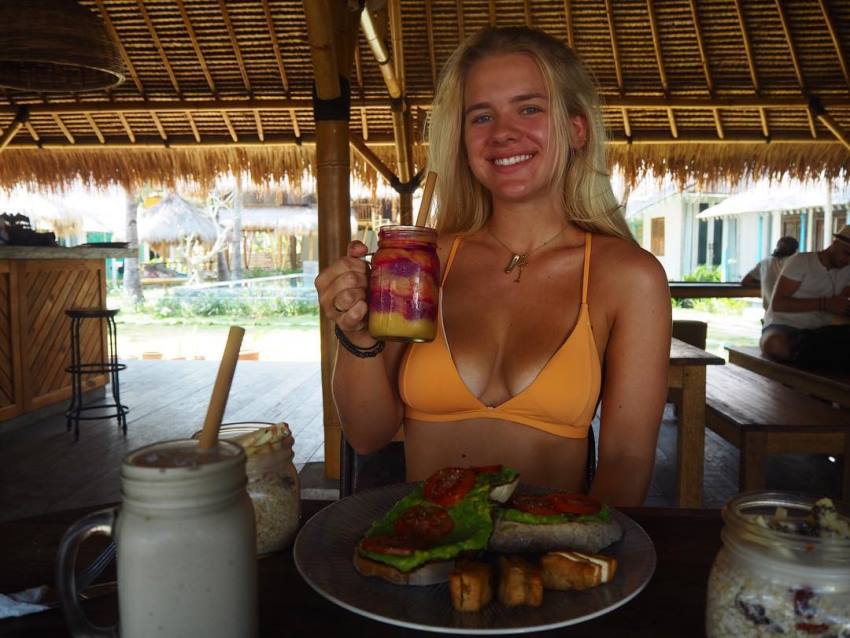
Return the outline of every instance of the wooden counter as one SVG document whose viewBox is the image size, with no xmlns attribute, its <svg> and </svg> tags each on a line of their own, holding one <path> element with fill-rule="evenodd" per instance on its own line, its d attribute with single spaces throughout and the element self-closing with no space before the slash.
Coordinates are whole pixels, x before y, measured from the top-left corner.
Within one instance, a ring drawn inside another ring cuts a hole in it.
<svg viewBox="0 0 850 638">
<path fill-rule="evenodd" d="M 135 250 L 127 249 L 82 247 L 78 248 L 0 246 L 0 422 L 47 406 L 67 402 L 71 394 L 70 375 L 64 370 L 70 363 L 70 321 L 65 314 L 66 309 L 74 307 L 104 307 L 106 303 L 105 257 L 135 256 Z M 106 349 L 105 326 L 91 320 L 82 323 L 81 350 L 84 362 L 100 360 Z M 108 380 L 104 374 L 84 377 L 84 392 L 104 386 Z"/>
</svg>

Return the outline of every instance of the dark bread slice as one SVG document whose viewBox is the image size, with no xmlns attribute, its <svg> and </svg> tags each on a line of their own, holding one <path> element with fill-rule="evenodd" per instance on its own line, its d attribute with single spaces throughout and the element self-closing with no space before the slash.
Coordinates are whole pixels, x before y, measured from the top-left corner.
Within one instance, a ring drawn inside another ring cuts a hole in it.
<svg viewBox="0 0 850 638">
<path fill-rule="evenodd" d="M 363 576 L 380 578 L 397 585 L 425 586 L 447 582 L 454 568 L 455 560 L 431 561 L 408 572 L 403 572 L 387 564 L 367 558 L 355 549 L 353 562 L 356 570 Z"/>
<path fill-rule="evenodd" d="M 578 522 L 547 524 L 531 524 L 500 520 L 496 521 L 488 545 L 489 550 L 504 553 L 540 553 L 567 548 L 593 554 L 622 538 L 623 530 L 619 523 L 613 517 L 610 523 L 592 522 Z"/>
</svg>

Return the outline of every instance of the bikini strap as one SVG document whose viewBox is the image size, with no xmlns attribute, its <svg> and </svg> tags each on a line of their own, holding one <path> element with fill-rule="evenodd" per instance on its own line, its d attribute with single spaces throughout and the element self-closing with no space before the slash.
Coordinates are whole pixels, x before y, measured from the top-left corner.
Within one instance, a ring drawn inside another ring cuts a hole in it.
<svg viewBox="0 0 850 638">
<path fill-rule="evenodd" d="M 462 240 L 462 235 L 457 235 L 454 239 L 451 246 L 449 255 L 444 269 L 442 275 L 440 285 L 442 286 L 444 283 L 452 265 L 453 260 L 456 254 L 458 248 Z"/>
<path fill-rule="evenodd" d="M 587 301 L 587 294 L 589 275 L 591 248 L 591 240 L 592 234 L 589 232 L 585 232 L 585 249 L 583 269 L 582 294 L 581 304 L 586 305 Z"/>
</svg>

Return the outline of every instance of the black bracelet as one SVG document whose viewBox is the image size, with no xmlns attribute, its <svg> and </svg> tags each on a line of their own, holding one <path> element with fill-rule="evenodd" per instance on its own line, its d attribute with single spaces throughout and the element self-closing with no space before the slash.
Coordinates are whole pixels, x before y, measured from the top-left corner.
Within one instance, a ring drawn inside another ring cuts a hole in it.
<svg viewBox="0 0 850 638">
<path fill-rule="evenodd" d="M 350 341 L 338 325 L 335 326 L 334 332 L 340 343 L 347 351 L 360 358 L 371 358 L 376 356 L 384 350 L 385 342 L 379 340 L 372 346 L 365 349 L 359 347 Z"/>
</svg>

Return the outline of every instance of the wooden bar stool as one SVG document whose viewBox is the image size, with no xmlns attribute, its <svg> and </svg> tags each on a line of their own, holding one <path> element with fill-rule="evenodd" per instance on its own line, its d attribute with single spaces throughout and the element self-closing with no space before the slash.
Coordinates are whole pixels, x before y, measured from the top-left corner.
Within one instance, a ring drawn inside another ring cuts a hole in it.
<svg viewBox="0 0 850 638">
<path fill-rule="evenodd" d="M 72 393 L 70 407 L 65 411 L 67 431 L 74 422 L 75 441 L 79 439 L 79 420 L 95 420 L 116 417 L 125 437 L 127 431 L 126 414 L 130 409 L 120 402 L 119 371 L 127 368 L 126 364 L 118 363 L 117 350 L 117 330 L 114 317 L 120 311 L 116 309 L 86 308 L 73 308 L 65 311 L 71 320 L 70 330 L 71 338 L 71 365 L 64 369 L 72 375 Z M 87 319 L 105 320 L 107 328 L 106 350 L 101 360 L 83 362 L 81 348 L 81 322 Z M 92 374 L 109 374 L 112 394 L 114 403 L 83 406 L 82 398 L 83 392 L 83 376 Z M 111 414 L 85 415 L 83 413 L 92 410 L 111 410 Z"/>
</svg>

